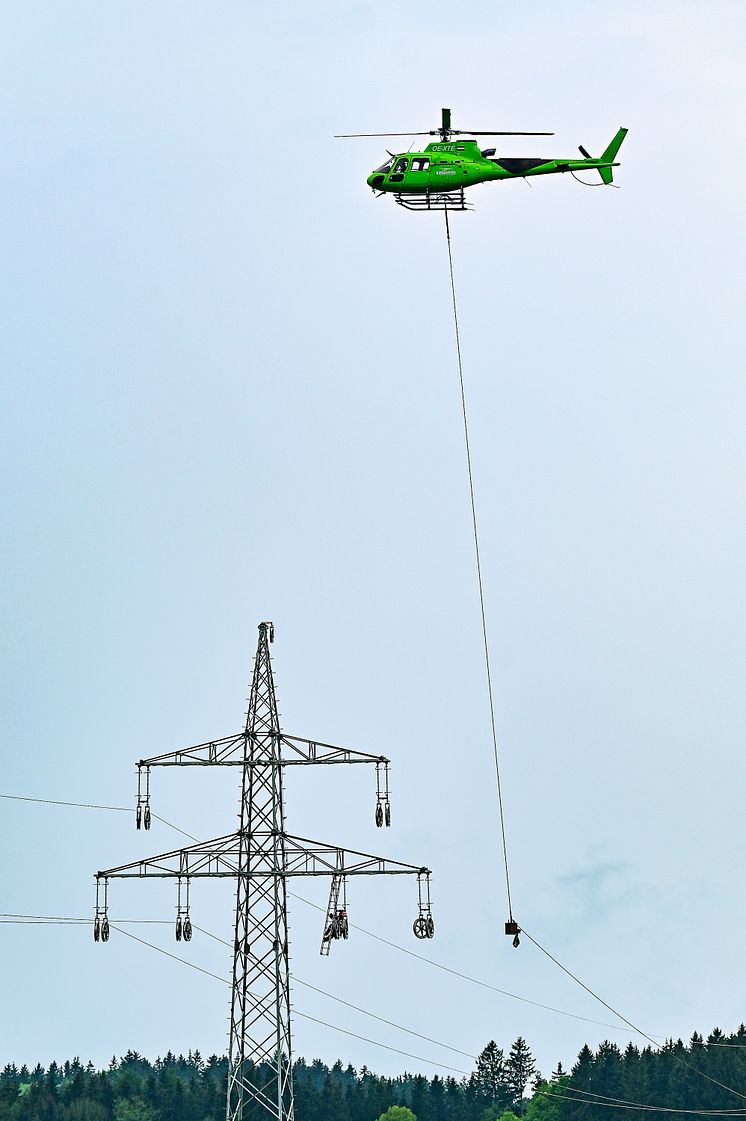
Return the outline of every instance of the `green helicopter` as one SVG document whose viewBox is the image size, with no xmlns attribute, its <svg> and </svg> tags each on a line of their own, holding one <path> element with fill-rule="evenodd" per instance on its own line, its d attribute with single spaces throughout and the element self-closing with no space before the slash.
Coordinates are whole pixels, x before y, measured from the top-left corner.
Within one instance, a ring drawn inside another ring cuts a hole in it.
<svg viewBox="0 0 746 1121">
<path fill-rule="evenodd" d="M 616 157 L 628 130 L 621 128 L 599 158 L 594 158 L 580 145 L 581 159 L 496 157 L 496 148 L 481 149 L 475 139 L 451 139 L 467 134 L 471 136 L 550 136 L 554 133 L 459 130 L 451 127 L 451 110 L 443 107 L 440 128 L 425 132 L 369 134 L 338 134 L 337 138 L 410 136 L 439 136 L 439 141 L 431 142 L 422 150 L 396 154 L 389 152 L 389 159 L 367 177 L 367 183 L 378 198 L 391 193 L 399 205 L 411 210 L 465 210 L 470 208 L 465 195 L 467 189 L 486 182 L 568 172 L 575 176 L 577 172 L 598 171 L 603 185 L 610 185 L 613 181 L 613 168 L 619 165 Z"/>
</svg>

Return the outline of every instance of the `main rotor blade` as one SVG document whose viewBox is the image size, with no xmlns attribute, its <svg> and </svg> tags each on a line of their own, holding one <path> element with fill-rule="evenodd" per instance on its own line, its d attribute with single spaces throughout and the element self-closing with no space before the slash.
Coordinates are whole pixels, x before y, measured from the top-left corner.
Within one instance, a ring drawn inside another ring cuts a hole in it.
<svg viewBox="0 0 746 1121">
<path fill-rule="evenodd" d="M 396 137 L 419 136 L 437 135 L 436 131 L 430 131 L 426 132 L 394 132 L 382 133 L 360 134 L 335 134 L 333 138 L 349 138 L 372 137 Z"/>
<path fill-rule="evenodd" d="M 466 130 L 448 129 L 449 135 L 494 136 L 552 136 L 554 132 L 495 131 Z M 370 133 L 360 134 L 335 134 L 333 138 L 371 138 L 427 136 L 439 136 L 442 130 L 437 130 L 405 132 Z"/>
<path fill-rule="evenodd" d="M 468 130 L 450 130 L 456 135 L 489 136 L 549 136 L 554 135 L 554 132 L 534 132 L 512 131 L 490 131 Z"/>
</svg>

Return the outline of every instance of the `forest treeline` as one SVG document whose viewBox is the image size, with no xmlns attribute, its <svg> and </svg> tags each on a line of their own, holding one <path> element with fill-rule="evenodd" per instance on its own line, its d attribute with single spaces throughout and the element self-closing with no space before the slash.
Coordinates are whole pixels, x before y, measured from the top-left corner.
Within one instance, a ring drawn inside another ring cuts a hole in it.
<svg viewBox="0 0 746 1121">
<path fill-rule="evenodd" d="M 695 1033 L 688 1044 L 671 1040 L 660 1048 L 627 1046 L 624 1050 L 606 1040 L 594 1051 L 585 1045 L 569 1073 L 560 1065 L 545 1079 L 538 1071 L 528 1044 L 519 1037 L 506 1055 L 493 1040 L 482 1051 L 471 1074 L 461 1078 L 408 1074 L 390 1079 L 337 1061 L 333 1066 L 298 1059 L 294 1064 L 296 1121 L 377 1121 L 391 1109 L 389 1117 L 420 1121 L 545 1121 L 594 1121 L 608 1117 L 650 1121 L 650 1106 L 668 1111 L 669 1121 L 691 1119 L 696 1111 L 730 1111 L 731 1118 L 746 1106 L 746 1025 L 727 1036 L 717 1028 L 705 1039 Z M 185 1057 L 169 1053 L 152 1063 L 132 1050 L 102 1071 L 76 1060 L 32 1069 L 9 1062 L 0 1073 L 0 1121 L 224 1121 L 227 1063 L 226 1057 L 203 1058 L 196 1050 Z M 249 1110 L 245 1121 L 256 1121 Z"/>
</svg>

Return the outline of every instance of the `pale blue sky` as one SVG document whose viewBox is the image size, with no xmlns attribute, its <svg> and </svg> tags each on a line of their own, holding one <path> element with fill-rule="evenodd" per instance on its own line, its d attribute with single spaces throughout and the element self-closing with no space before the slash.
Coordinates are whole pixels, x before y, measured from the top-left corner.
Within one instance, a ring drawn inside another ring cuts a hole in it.
<svg viewBox="0 0 746 1121">
<path fill-rule="evenodd" d="M 682 1035 L 742 1021 L 745 638 L 742 111 L 744 10 L 742 3 L 465 3 L 453 4 L 5 3 L 0 14 L 0 73 L 3 539 L 2 715 L 5 743 L 0 792 L 130 805 L 135 759 L 240 727 L 259 619 L 275 619 L 278 690 L 286 729 L 392 756 L 394 828 L 384 835 L 372 826 L 372 775 L 292 775 L 288 796 L 291 831 L 431 865 L 438 938 L 424 948 L 413 940 L 414 886 L 391 880 L 353 890 L 351 921 L 500 987 L 602 1021 L 609 1017 L 528 946 L 515 953 L 500 931 L 505 915 L 443 228 L 438 216 L 409 214 L 369 194 L 364 177 L 383 157 L 383 141 L 332 141 L 332 133 L 434 127 L 444 103 L 467 128 L 555 129 L 554 138 L 505 142 L 509 155 L 599 153 L 621 124 L 629 127 L 615 190 L 586 190 L 566 177 L 478 188 L 475 212 L 452 219 L 517 920 L 651 1034 Z M 0 1062 L 174 1050 L 222 1050 L 228 1005 L 223 987 L 116 935 L 102 948 L 82 929 L 0 926 L 5 967 Z M 610 1032 L 521 1005 L 437 972 L 360 935 L 321 960 L 319 914 L 297 903 L 291 915 L 293 970 L 307 981 L 468 1052 L 525 1035 L 546 1071 Z M 88 915 L 95 869 L 171 847 L 176 835 L 162 827 L 138 835 L 124 815 L 0 802 L 1 912 Z M 233 827 L 236 775 L 158 774 L 154 811 L 205 838 Z M 421 1066 L 299 1019 L 296 1052 L 392 1072 Z M 298 988 L 298 1010 L 457 1068 L 461 1060 Z M 166 885 L 118 885 L 111 910 L 122 917 L 172 918 L 174 898 Z M 192 899 L 195 921 L 225 937 L 230 927 L 229 893 L 199 888 Z M 227 950 L 197 936 L 187 952 L 198 965 L 227 975 Z M 146 935 L 175 950 L 169 927 Z"/>
</svg>

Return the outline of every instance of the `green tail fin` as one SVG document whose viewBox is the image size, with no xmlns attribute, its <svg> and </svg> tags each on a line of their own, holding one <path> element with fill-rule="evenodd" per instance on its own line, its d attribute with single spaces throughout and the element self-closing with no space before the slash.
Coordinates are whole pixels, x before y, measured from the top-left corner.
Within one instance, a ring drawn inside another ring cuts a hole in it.
<svg viewBox="0 0 746 1121">
<path fill-rule="evenodd" d="M 628 130 L 627 128 L 622 127 L 618 131 L 613 139 L 600 158 L 603 163 L 613 163 Z M 610 167 L 601 167 L 599 172 L 603 182 L 608 185 L 612 183 L 613 179 L 613 169 Z"/>
</svg>

